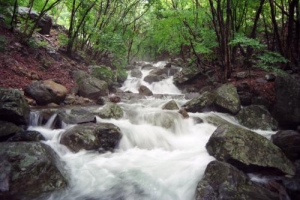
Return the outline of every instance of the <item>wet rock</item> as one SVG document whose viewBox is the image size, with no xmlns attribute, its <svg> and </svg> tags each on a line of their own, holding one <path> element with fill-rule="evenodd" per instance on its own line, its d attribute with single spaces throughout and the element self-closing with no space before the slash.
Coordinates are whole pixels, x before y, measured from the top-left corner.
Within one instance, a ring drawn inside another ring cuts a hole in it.
<svg viewBox="0 0 300 200">
<path fill-rule="evenodd" d="M 154 66 L 151 64 L 145 64 L 140 68 L 143 70 L 149 70 L 154 69 Z"/>
<path fill-rule="evenodd" d="M 175 84 L 178 85 L 182 84 L 193 79 L 195 77 L 201 73 L 200 67 L 199 69 L 197 66 L 193 66 L 184 68 L 179 72 L 178 72 L 174 75 L 174 79 L 173 79 Z"/>
<path fill-rule="evenodd" d="M 109 101 L 113 103 L 117 103 L 121 102 L 121 98 L 119 96 L 115 95 L 111 95 L 110 97 L 109 95 Z"/>
<path fill-rule="evenodd" d="M 264 106 L 258 105 L 251 105 L 243 108 L 236 116 L 236 117 L 241 124 L 251 129 L 271 130 L 277 130 L 278 126 L 278 124 L 276 120 L 272 117 L 268 110 Z"/>
<path fill-rule="evenodd" d="M 98 124 L 90 123 L 78 125 L 68 130 L 62 134 L 61 140 L 61 144 L 65 145 L 73 151 L 77 152 L 84 149 L 87 150 L 99 150 L 112 151 L 118 144 L 122 136 L 120 129 L 116 126 L 112 124 L 106 123 L 96 123 Z"/>
<path fill-rule="evenodd" d="M 249 77 L 249 72 L 243 71 L 244 72 L 240 72 L 236 73 L 235 78 L 240 79 L 244 79 L 248 77 Z"/>
<path fill-rule="evenodd" d="M 204 122 L 203 119 L 202 119 L 199 117 L 193 117 L 193 120 L 195 124 L 200 124 Z"/>
<path fill-rule="evenodd" d="M 220 125 L 210 138 L 206 146 L 208 153 L 213 156 L 218 160 L 227 162 L 246 172 L 251 172 L 267 170 L 271 174 L 278 174 L 282 173 L 290 175 L 295 175 L 295 168 L 291 162 L 284 154 L 279 148 L 270 141 L 264 137 L 258 134 L 235 125 Z"/>
<path fill-rule="evenodd" d="M 76 96 L 72 94 L 68 94 L 70 95 L 67 95 L 64 101 L 65 104 L 67 105 L 71 105 L 75 104 L 76 100 Z"/>
<path fill-rule="evenodd" d="M 265 79 L 269 82 L 275 81 L 276 77 L 274 74 L 267 74 L 266 76 L 265 74 Z"/>
<path fill-rule="evenodd" d="M 278 76 L 276 79 L 275 83 L 276 95 L 275 105 L 274 105 L 272 113 L 275 119 L 278 121 L 279 125 L 285 127 L 293 129 L 297 127 L 300 123 L 300 83 L 299 79 L 294 78 L 291 76 Z"/>
<path fill-rule="evenodd" d="M 8 139 L 8 142 L 35 142 L 44 141 L 45 139 L 45 138 L 41 133 L 37 131 L 28 130 L 26 131 L 22 131 L 17 133 L 13 136 Z"/>
<path fill-rule="evenodd" d="M 285 188 L 286 188 L 287 192 L 288 193 L 291 200 L 296 200 L 300 199 L 300 160 L 298 160 L 294 162 L 294 164 L 296 167 L 296 174 L 295 176 L 291 178 L 285 177 L 282 179 L 282 183 Z"/>
<path fill-rule="evenodd" d="M 90 98 L 88 99 L 96 100 L 101 96 L 107 96 L 108 94 L 108 85 L 106 82 L 93 77 L 89 77 L 85 79 L 83 79 L 79 84 L 78 82 L 79 89 L 78 94 L 83 97 Z"/>
<path fill-rule="evenodd" d="M 201 112 L 214 110 L 213 109 L 216 96 L 214 93 L 210 92 L 205 92 L 203 93 L 189 101 L 185 104 L 182 107 L 189 112 Z"/>
<path fill-rule="evenodd" d="M 142 72 L 138 69 L 133 69 L 132 71 L 131 69 L 130 75 L 133 77 L 138 78 L 142 78 Z"/>
<path fill-rule="evenodd" d="M 64 163 L 59 158 L 55 151 L 45 144 L 38 142 L 9 142 L 0 144 L 0 168 L 5 170 L 0 170 L 1 186 L 3 186 L 3 180 L 6 187 L 1 187 L 0 196 L 4 199 L 34 199 L 42 195 L 66 188 L 68 183 L 64 169 Z"/>
<path fill-rule="evenodd" d="M 38 24 L 39 31 L 41 34 L 48 35 L 50 34 L 50 31 L 52 27 L 52 18 L 48 15 L 46 14 L 45 13 L 39 21 Z M 39 16 L 39 13 L 36 11 L 32 9 L 25 7 L 18 6 L 18 14 L 23 18 L 27 18 L 30 10 L 30 16 L 29 16 L 31 20 L 37 20 Z"/>
<path fill-rule="evenodd" d="M 206 122 L 213 125 L 217 126 L 226 125 L 232 125 L 232 123 L 226 120 L 221 117 L 218 116 L 214 114 L 209 114 L 211 115 L 206 116 L 203 118 L 205 122 Z"/>
<path fill-rule="evenodd" d="M 172 63 L 168 62 L 170 63 L 168 63 L 163 67 L 166 68 L 171 68 L 172 67 Z"/>
<path fill-rule="evenodd" d="M 96 104 L 101 106 L 105 104 L 105 101 L 103 97 L 99 97 L 96 101 Z"/>
<path fill-rule="evenodd" d="M 164 105 L 163 105 L 162 109 L 165 110 L 179 110 L 179 108 L 176 102 L 177 101 L 172 100 L 170 101 Z"/>
<path fill-rule="evenodd" d="M 4 141 L 9 137 L 13 135 L 18 132 L 22 131 L 23 129 L 19 127 L 13 123 L 10 122 L 0 121 L 0 141 Z"/>
<path fill-rule="evenodd" d="M 241 108 L 239 96 L 238 96 L 236 88 L 231 84 L 225 84 L 218 88 L 217 89 L 215 93 L 216 93 L 215 105 L 217 105 L 217 107 L 218 111 L 225 112 L 223 111 L 228 112 L 232 114 L 235 114 L 239 112 Z"/>
<path fill-rule="evenodd" d="M 89 111 L 82 108 L 73 108 L 75 109 L 67 110 L 63 110 L 59 111 L 57 115 L 59 120 L 59 122 L 63 122 L 66 124 L 79 124 L 91 122 L 96 122 L 95 115 Z M 62 125 L 59 126 L 62 127 Z"/>
<path fill-rule="evenodd" d="M 188 117 L 189 119 L 189 116 L 186 110 L 184 109 L 180 109 L 179 112 L 179 114 L 181 114 L 183 118 L 187 119 Z"/>
<path fill-rule="evenodd" d="M 112 87 L 117 81 L 116 74 L 113 70 L 108 67 L 104 66 L 89 66 L 90 72 L 91 70 L 91 75 L 98 79 L 107 83 L 109 87 Z"/>
<path fill-rule="evenodd" d="M 110 104 L 106 104 L 99 112 L 95 112 L 95 114 L 104 119 L 109 119 L 113 118 L 114 119 L 118 119 L 122 118 L 124 113 L 123 112 L 122 108 L 116 104 L 112 103 L 108 103 Z"/>
<path fill-rule="evenodd" d="M 20 124 L 27 125 L 29 121 L 30 108 L 26 100 L 20 91 L 16 90 L 6 89 L 1 89 L 0 87 L 0 120 L 5 121 L 11 122 L 16 124 Z"/>
<path fill-rule="evenodd" d="M 44 81 L 35 81 L 28 85 L 25 89 L 25 94 L 31 97 L 40 105 L 46 105 L 50 103 L 54 103 L 59 104 L 63 102 L 66 96 L 68 91 L 67 90 L 64 86 L 54 82 L 55 81 L 50 80 L 46 80 Z"/>
<path fill-rule="evenodd" d="M 236 168 L 224 162 L 216 161 L 211 161 L 208 165 L 205 171 L 203 179 L 199 182 L 197 187 L 196 194 L 196 200 L 212 200 L 223 199 L 238 200 L 242 199 L 257 200 L 279 200 L 280 198 L 278 194 L 270 191 L 262 186 L 249 180 L 246 174 L 240 171 Z"/>
<path fill-rule="evenodd" d="M 153 95 L 152 91 L 150 89 L 143 85 L 141 85 L 139 89 L 139 93 L 140 95 L 151 96 Z"/>
<path fill-rule="evenodd" d="M 89 75 L 84 71 L 80 70 L 76 70 L 72 72 L 72 77 L 74 81 L 78 84 L 84 80 L 82 79 L 88 78 Z"/>
<path fill-rule="evenodd" d="M 292 130 L 284 130 L 276 133 L 276 134 L 271 136 L 271 138 L 274 144 L 280 148 L 290 160 L 294 161 L 300 159 L 300 133 L 297 132 Z"/>
<path fill-rule="evenodd" d="M 161 81 L 167 77 L 162 75 L 156 75 L 150 74 L 144 78 L 144 81 L 149 83 L 150 84 L 154 82 L 158 82 Z"/>
</svg>

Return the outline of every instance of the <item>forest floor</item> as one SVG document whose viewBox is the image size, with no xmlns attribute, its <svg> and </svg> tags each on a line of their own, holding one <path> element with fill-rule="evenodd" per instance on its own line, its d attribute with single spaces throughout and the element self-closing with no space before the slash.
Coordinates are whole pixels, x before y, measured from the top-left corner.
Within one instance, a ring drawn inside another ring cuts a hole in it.
<svg viewBox="0 0 300 200">
<path fill-rule="evenodd" d="M 52 29 L 50 35 L 45 36 L 37 34 L 35 37 L 47 43 L 47 49 L 45 45 L 32 47 L 27 46 L 20 43 L 17 34 L 13 34 L 8 30 L 0 26 L 0 51 L 0 87 L 5 88 L 12 88 L 22 90 L 34 80 L 44 80 L 51 79 L 65 86 L 69 90 L 77 85 L 72 79 L 71 75 L 73 71 L 78 69 L 86 71 L 89 65 L 82 60 L 74 60 L 63 54 L 59 49 L 58 31 Z M 264 97 L 274 103 L 274 82 L 270 82 L 264 81 L 264 77 L 268 72 L 258 69 L 251 71 L 252 76 L 248 78 L 237 80 L 239 79 L 234 78 L 227 80 L 235 85 L 236 85 L 242 82 L 248 83 L 251 87 L 252 92 L 256 95 Z M 56 53 L 51 52 L 51 48 Z M 242 69 L 237 71 L 242 71 Z"/>
</svg>

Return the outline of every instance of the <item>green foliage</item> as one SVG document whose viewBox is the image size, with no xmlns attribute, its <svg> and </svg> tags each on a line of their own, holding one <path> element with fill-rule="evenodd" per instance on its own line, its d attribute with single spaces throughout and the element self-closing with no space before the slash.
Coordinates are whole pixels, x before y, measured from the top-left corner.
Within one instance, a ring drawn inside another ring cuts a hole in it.
<svg viewBox="0 0 300 200">
<path fill-rule="evenodd" d="M 257 50 L 261 50 L 265 48 L 266 46 L 262 44 L 256 39 L 249 38 L 244 35 L 240 34 L 238 34 L 229 44 L 233 46 L 241 45 L 241 47 L 246 48 L 246 47 L 250 47 Z"/>
<path fill-rule="evenodd" d="M 7 41 L 5 37 L 4 36 L 0 36 L 0 52 L 5 52 L 7 44 Z"/>
<path fill-rule="evenodd" d="M 60 46 L 66 46 L 68 44 L 68 40 L 69 40 L 67 36 L 64 34 L 60 33 L 58 36 L 58 39 Z"/>
<path fill-rule="evenodd" d="M 105 81 L 110 85 L 114 83 L 116 78 L 115 79 L 115 75 L 114 71 L 113 71 L 109 68 L 105 66 L 92 66 L 91 68 L 91 72 L 92 76 L 93 76 L 101 80 Z"/>
<path fill-rule="evenodd" d="M 268 71 L 272 71 L 275 73 L 280 74 L 284 74 L 285 72 L 279 68 L 277 67 L 281 65 L 281 64 L 285 64 L 289 62 L 288 60 L 283 57 L 283 56 L 278 53 L 274 52 L 267 51 L 260 55 L 258 57 L 259 61 L 257 66 Z"/>
<path fill-rule="evenodd" d="M 44 48 L 48 46 L 48 42 L 47 41 L 43 41 L 35 39 L 35 38 L 32 37 L 26 40 L 25 41 L 25 42 L 29 47 L 33 49 Z"/>
<path fill-rule="evenodd" d="M 125 69 L 118 69 L 116 74 L 117 78 L 117 80 L 119 83 L 123 83 L 127 78 L 128 75 Z"/>
</svg>

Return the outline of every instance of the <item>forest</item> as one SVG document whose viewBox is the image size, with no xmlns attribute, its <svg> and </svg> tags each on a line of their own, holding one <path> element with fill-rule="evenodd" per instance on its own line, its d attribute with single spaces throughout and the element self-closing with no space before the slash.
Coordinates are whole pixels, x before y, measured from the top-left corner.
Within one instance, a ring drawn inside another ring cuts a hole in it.
<svg viewBox="0 0 300 200">
<path fill-rule="evenodd" d="M 75 52 L 84 55 L 89 60 L 99 61 L 109 56 L 114 57 L 114 62 L 124 65 L 136 60 L 157 60 L 166 57 L 170 58 L 181 57 L 185 62 L 196 65 L 200 68 L 213 68 L 221 71 L 223 81 L 230 77 L 233 70 L 237 67 L 242 66 L 246 68 L 258 67 L 280 73 L 284 70 L 299 70 L 300 18 L 299 0 L 262 0 L 258 1 L 246 0 L 135 0 L 48 0 L 41 1 L 34 0 L 0 0 L 2 18 L 11 30 L 20 29 L 23 41 L 28 41 L 38 28 L 38 22 L 46 12 L 53 17 L 53 24 L 59 24 L 66 29 L 65 34 L 60 35 L 60 45 L 65 47 L 67 52 L 70 56 Z M 18 8 L 23 6 L 38 12 L 38 19 L 33 22 L 24 18 L 21 27 L 17 13 Z"/>
</svg>

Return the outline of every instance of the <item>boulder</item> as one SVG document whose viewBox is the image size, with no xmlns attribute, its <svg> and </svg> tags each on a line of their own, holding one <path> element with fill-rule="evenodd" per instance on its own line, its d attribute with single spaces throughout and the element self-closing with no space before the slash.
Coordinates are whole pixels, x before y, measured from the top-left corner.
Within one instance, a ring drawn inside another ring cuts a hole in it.
<svg viewBox="0 0 300 200">
<path fill-rule="evenodd" d="M 162 75 L 156 75 L 150 74 L 144 78 L 144 81 L 149 83 L 150 84 L 154 82 L 158 82 L 161 81 L 167 77 Z"/>
<path fill-rule="evenodd" d="M 117 81 L 116 73 L 111 69 L 109 67 L 103 66 L 89 66 L 91 73 L 91 75 L 100 80 L 104 81 L 109 85 L 107 86 L 112 87 Z"/>
<path fill-rule="evenodd" d="M 240 99 L 241 104 L 242 106 L 246 106 L 251 105 L 252 101 L 252 95 L 250 89 L 250 87 L 248 83 L 241 83 L 239 84 L 238 84 L 236 88 L 237 88 L 237 92 Z"/>
<path fill-rule="evenodd" d="M 178 72 L 174 75 L 174 79 L 173 79 L 175 84 L 178 85 L 182 84 L 193 79 L 195 77 L 201 73 L 201 69 L 196 66 L 190 66 L 192 67 L 187 67 L 183 68 L 180 72 Z"/>
<path fill-rule="evenodd" d="M 300 159 L 300 133 L 297 132 L 292 130 L 282 130 L 284 131 L 280 131 L 275 134 L 271 136 L 271 138 L 274 144 L 280 148 L 290 160 L 294 161 Z"/>
<path fill-rule="evenodd" d="M 285 127 L 294 129 L 295 128 L 299 125 L 300 125 L 300 83 L 299 79 L 297 79 L 291 76 L 278 76 L 276 79 L 275 84 L 275 88 L 276 92 L 275 97 L 275 105 L 274 105 L 272 113 L 275 119 L 278 121 L 279 125 Z"/>
<path fill-rule="evenodd" d="M 84 149 L 88 150 L 109 151 L 113 151 L 113 150 L 118 144 L 122 136 L 120 129 L 116 126 L 112 124 L 106 123 L 88 123 L 86 124 L 76 125 L 62 134 L 60 143 L 66 146 L 72 150 L 72 151 L 77 152 Z"/>
<path fill-rule="evenodd" d="M 226 124 L 218 127 L 211 137 L 206 145 L 206 148 L 209 154 L 213 156 L 218 160 L 227 162 L 244 171 L 249 172 L 253 172 L 267 170 L 271 174 L 282 174 L 295 175 L 295 168 L 291 162 L 284 154 L 279 148 L 270 141 L 264 137 L 258 134 L 251 131 L 235 125 L 226 125 Z"/>
<path fill-rule="evenodd" d="M 266 76 L 265 74 L 265 79 L 269 82 L 275 81 L 276 77 L 274 74 L 267 74 Z"/>
<path fill-rule="evenodd" d="M 138 69 L 133 69 L 132 71 L 131 69 L 130 75 L 133 77 L 138 78 L 142 78 L 142 72 Z"/>
<path fill-rule="evenodd" d="M 141 69 L 144 70 L 149 70 L 154 69 L 154 66 L 151 64 L 146 64 L 142 65 Z"/>
<path fill-rule="evenodd" d="M 66 124 L 79 124 L 91 122 L 96 122 L 95 115 L 89 111 L 82 108 L 74 108 L 70 110 L 63 110 L 59 111 L 57 115 L 59 120 L 59 122 L 63 122 Z M 60 127 L 62 127 L 61 124 Z"/>
<path fill-rule="evenodd" d="M 88 78 L 89 75 L 84 71 L 80 70 L 76 70 L 72 72 L 72 77 L 74 81 L 78 84 L 80 84 L 80 82 L 84 81 L 82 80 Z"/>
<path fill-rule="evenodd" d="M 211 161 L 208 165 L 205 171 L 203 179 L 198 183 L 196 193 L 196 200 L 213 200 L 222 199 L 239 200 L 243 199 L 248 200 L 281 200 L 278 194 L 267 189 L 258 184 L 251 181 L 248 176 L 233 166 L 227 163 L 218 161 Z"/>
<path fill-rule="evenodd" d="M 241 71 L 243 72 L 237 72 L 235 76 L 235 78 L 240 79 L 244 79 L 249 77 L 249 72 L 245 71 Z"/>
<path fill-rule="evenodd" d="M 18 132 L 22 131 L 23 129 L 19 127 L 13 123 L 10 122 L 0 121 L 0 141 L 4 141 L 10 137 L 11 136 Z"/>
<path fill-rule="evenodd" d="M 95 114 L 104 119 L 109 119 L 113 118 L 115 119 L 119 119 L 123 117 L 123 111 L 121 107 L 114 103 L 109 103 L 105 105 L 99 112 L 95 113 Z"/>
<path fill-rule="evenodd" d="M 52 27 L 52 19 L 49 15 L 45 14 L 44 14 L 38 23 L 38 28 L 40 28 L 40 33 L 45 35 L 49 35 Z M 40 14 L 36 11 L 32 9 L 25 7 L 18 6 L 18 13 L 21 17 L 26 18 L 30 10 L 30 19 L 34 21 L 36 21 L 38 19 L 39 15 Z"/>
<path fill-rule="evenodd" d="M 277 126 L 278 126 L 277 122 L 271 115 L 268 110 L 264 106 L 258 105 L 251 105 L 243 108 L 236 116 L 237 120 L 238 118 L 239 123 L 251 129 L 271 130 L 277 130 Z"/>
<path fill-rule="evenodd" d="M 107 96 L 108 94 L 108 86 L 106 82 L 93 77 L 89 77 L 87 78 L 82 80 L 79 84 L 79 89 L 78 94 L 81 96 L 91 99 L 96 100 L 101 96 Z"/>
<path fill-rule="evenodd" d="M 151 96 L 153 95 L 152 91 L 150 89 L 143 85 L 141 85 L 139 89 L 139 93 L 140 95 Z"/>
<path fill-rule="evenodd" d="M 13 136 L 8 139 L 7 141 L 10 142 L 35 142 L 44 141 L 45 139 L 45 138 L 41 133 L 37 131 L 28 130 L 26 131 L 22 131 L 17 133 Z"/>
<path fill-rule="evenodd" d="M 156 68 L 152 70 L 151 70 L 149 74 L 152 75 L 163 76 L 167 77 L 168 76 L 172 76 L 178 72 L 180 70 L 177 68 Z"/>
<path fill-rule="evenodd" d="M 210 92 L 205 92 L 200 95 L 187 102 L 187 103 L 183 105 L 183 108 L 189 112 L 198 112 L 209 111 L 213 110 L 214 106 L 214 104 L 216 96 L 214 93 Z"/>
<path fill-rule="evenodd" d="M 0 87 L 0 120 L 5 121 L 6 121 L 18 124 L 27 125 L 29 121 L 30 108 L 26 100 L 20 91 L 16 90 L 6 89 L 1 89 Z"/>
<path fill-rule="evenodd" d="M 165 110 L 179 110 L 179 108 L 176 102 L 177 101 L 172 100 L 170 101 L 164 105 L 163 105 L 162 109 Z"/>
<path fill-rule="evenodd" d="M 59 158 L 55 151 L 45 144 L 38 142 L 8 142 L 6 143 L 1 143 L 0 148 L 0 187 L 1 185 L 0 196 L 1 199 L 35 199 L 40 196 L 45 194 L 64 189 L 68 184 L 67 178 L 64 169 L 64 163 Z"/>
<path fill-rule="evenodd" d="M 224 112 L 228 112 L 232 114 L 235 114 L 239 112 L 241 108 L 240 100 L 238 94 L 237 95 L 237 90 L 235 86 L 231 84 L 223 84 L 221 87 L 217 88 L 216 93 L 215 105 L 217 106 L 218 111 Z"/>
<path fill-rule="evenodd" d="M 54 103 L 59 104 L 63 102 L 68 92 L 65 86 L 58 84 L 51 80 L 47 80 L 43 81 L 35 81 L 28 85 L 25 89 L 25 93 L 32 98 L 40 105 L 46 105 L 50 103 Z"/>
</svg>

